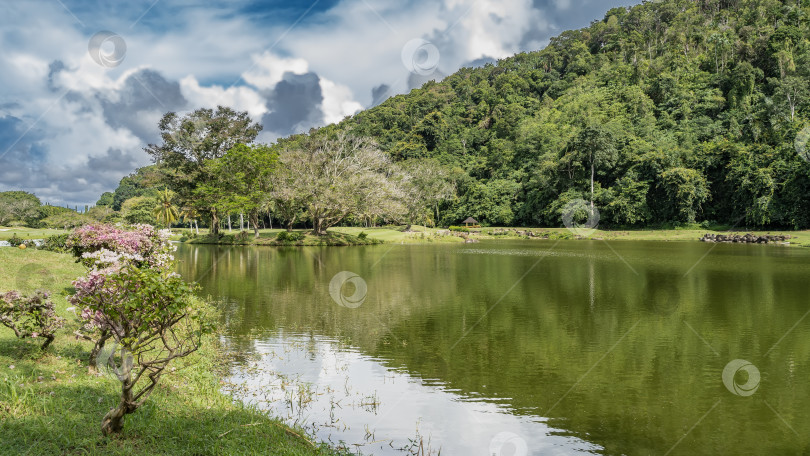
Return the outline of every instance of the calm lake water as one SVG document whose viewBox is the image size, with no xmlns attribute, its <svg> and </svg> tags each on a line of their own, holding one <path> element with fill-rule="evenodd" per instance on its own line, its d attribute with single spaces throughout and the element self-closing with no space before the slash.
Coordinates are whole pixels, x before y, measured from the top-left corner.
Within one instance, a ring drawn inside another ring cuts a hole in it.
<svg viewBox="0 0 810 456">
<path fill-rule="evenodd" d="M 365 454 L 510 455 L 625 454 L 629 455 L 808 454 L 810 441 L 810 250 L 783 246 L 705 244 L 694 242 L 485 241 L 478 244 L 396 245 L 308 248 L 181 246 L 177 253 L 183 277 L 201 283 L 202 293 L 221 300 L 225 344 L 235 355 L 228 390 L 237 397 L 302 426 L 319 439 L 343 444 Z"/>
</svg>

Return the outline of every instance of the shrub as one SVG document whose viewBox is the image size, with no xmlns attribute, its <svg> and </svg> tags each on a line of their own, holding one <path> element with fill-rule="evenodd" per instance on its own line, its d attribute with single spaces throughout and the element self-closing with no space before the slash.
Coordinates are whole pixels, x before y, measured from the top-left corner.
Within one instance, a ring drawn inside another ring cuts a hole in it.
<svg viewBox="0 0 810 456">
<path fill-rule="evenodd" d="M 28 337 L 35 338 L 41 337 L 45 339 L 40 349 L 45 350 L 55 338 L 55 332 L 64 325 L 65 320 L 56 315 L 54 305 L 48 298 L 47 292 L 37 291 L 33 296 L 27 297 L 16 291 L 10 291 L 0 295 L 0 324 L 10 328 L 19 339 Z"/>
<path fill-rule="evenodd" d="M 8 239 L 9 244 L 13 247 L 17 247 L 20 245 L 25 244 L 25 240 L 19 237 L 18 237 L 16 233 L 14 233 L 10 239 Z"/>
<path fill-rule="evenodd" d="M 105 267 L 117 262 L 124 261 L 134 262 L 138 266 L 147 265 L 151 267 L 163 267 L 169 265 L 172 260 L 171 254 L 175 249 L 169 241 L 170 232 L 166 230 L 157 230 L 150 225 L 135 225 L 131 231 L 108 224 L 97 224 L 80 227 L 74 230 L 68 237 L 66 245 L 83 265 L 90 267 Z"/>
<path fill-rule="evenodd" d="M 364 232 L 360 232 L 358 235 L 358 238 L 361 240 L 366 240 L 368 235 L 368 234 Z"/>
<path fill-rule="evenodd" d="M 193 294 L 194 287 L 183 282 L 179 275 L 162 268 L 138 267 L 130 263 L 119 268 L 90 272 L 87 277 L 73 281 L 77 293 L 70 298 L 72 304 L 83 307 L 82 316 L 88 326 L 97 328 L 102 334 L 103 340 L 112 339 L 115 343 L 113 355 L 106 359 L 106 364 L 121 383 L 121 398 L 118 406 L 107 413 L 102 421 L 102 434 L 107 435 L 122 431 L 125 416 L 136 411 L 150 396 L 164 371 L 172 360 L 186 356 L 199 349 L 202 335 L 214 328 L 199 307 L 194 305 Z"/>
<path fill-rule="evenodd" d="M 451 231 L 462 232 L 466 233 L 469 232 L 469 229 L 465 227 L 457 226 L 449 226 L 449 230 Z"/>
<path fill-rule="evenodd" d="M 282 242 L 296 242 L 304 240 L 306 235 L 302 232 L 290 232 L 282 231 L 276 236 L 276 240 Z"/>
<path fill-rule="evenodd" d="M 81 309 L 82 328 L 75 334 L 96 343 L 90 354 L 91 366 L 99 364 L 98 356 L 108 340 L 114 341 L 113 354 L 103 361 L 121 383 L 121 398 L 118 406 L 107 413 L 102 421 L 101 431 L 105 436 L 123 430 L 125 416 L 136 411 L 150 396 L 171 360 L 189 355 L 199 348 L 202 335 L 212 330 L 213 326 L 197 304 L 193 294 L 194 286 L 184 283 L 179 275 L 172 272 L 173 260 L 167 232 L 157 231 L 149 225 L 137 225 L 130 231 L 108 225 L 94 225 L 77 229 L 69 236 L 67 244 L 82 263 L 91 269 L 86 276 L 73 281 L 76 292 L 68 300 Z"/>
<path fill-rule="evenodd" d="M 45 250 L 61 253 L 66 253 L 70 251 L 67 245 L 67 240 L 70 234 L 66 233 L 64 234 L 60 234 L 54 235 L 47 237 L 39 248 Z"/>
</svg>

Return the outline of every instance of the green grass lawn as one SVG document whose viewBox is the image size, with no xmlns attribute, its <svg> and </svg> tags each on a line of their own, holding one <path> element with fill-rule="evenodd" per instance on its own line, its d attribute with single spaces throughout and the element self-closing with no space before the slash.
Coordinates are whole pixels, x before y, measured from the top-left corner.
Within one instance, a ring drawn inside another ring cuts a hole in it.
<svg viewBox="0 0 810 456">
<path fill-rule="evenodd" d="M 46 229 L 19 227 L 0 227 L 0 240 L 8 240 L 16 234 L 16 236 L 25 240 L 32 239 L 43 239 L 51 235 L 67 233 L 69 231 L 53 229 Z"/>
<path fill-rule="evenodd" d="M 225 361 L 218 350 L 216 336 L 209 337 L 200 351 L 172 365 L 177 371 L 166 375 L 143 407 L 125 418 L 125 427 L 122 435 L 105 438 L 100 433 L 100 422 L 105 413 L 117 404 L 118 381 L 110 376 L 89 374 L 87 362 L 90 344 L 70 336 L 77 320 L 67 309 L 66 295 L 70 292 L 70 281 L 85 273 L 85 268 L 66 255 L 32 249 L 0 248 L 0 292 L 15 289 L 27 292 L 43 287 L 50 289 L 59 314 L 70 322 L 43 355 L 34 340 L 19 340 L 6 327 L 0 327 L 0 455 L 90 454 L 109 455 L 182 455 L 226 454 L 323 455 L 339 454 L 334 450 L 313 442 L 300 430 L 292 429 L 260 412 L 234 403 L 220 391 L 220 378 Z"/>
</svg>

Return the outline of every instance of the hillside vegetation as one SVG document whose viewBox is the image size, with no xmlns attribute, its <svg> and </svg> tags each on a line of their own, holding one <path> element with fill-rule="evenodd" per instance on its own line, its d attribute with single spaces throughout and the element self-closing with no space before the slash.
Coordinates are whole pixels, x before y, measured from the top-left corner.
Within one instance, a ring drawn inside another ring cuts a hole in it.
<svg viewBox="0 0 810 456">
<path fill-rule="evenodd" d="M 400 95 L 325 130 L 344 129 L 373 137 L 396 160 L 436 159 L 451 170 L 458 192 L 457 199 L 444 203 L 440 224 L 449 225 L 470 215 L 489 225 L 529 225 L 559 226 L 562 209 L 573 199 L 590 200 L 593 175 L 594 201 L 601 213 L 602 226 L 649 226 L 710 221 L 733 226 L 803 228 L 810 226 L 810 167 L 803 156 L 807 139 L 810 63 L 808 49 L 810 0 L 667 0 L 611 10 L 588 28 L 561 33 L 542 51 L 521 54 L 481 68 L 465 68 L 437 83 L 433 81 L 406 95 Z M 299 141 L 295 136 L 280 143 Z"/>
</svg>

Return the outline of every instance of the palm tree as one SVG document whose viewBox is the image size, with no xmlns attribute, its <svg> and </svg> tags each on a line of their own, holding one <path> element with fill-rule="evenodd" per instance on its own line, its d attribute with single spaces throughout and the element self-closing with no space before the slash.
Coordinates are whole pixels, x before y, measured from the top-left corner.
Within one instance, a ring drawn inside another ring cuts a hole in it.
<svg viewBox="0 0 810 456">
<path fill-rule="evenodd" d="M 184 206 L 182 209 L 180 214 L 185 224 L 185 222 L 189 223 L 189 227 L 191 230 L 192 225 L 191 221 L 193 221 L 194 227 L 196 230 L 196 234 L 199 234 L 199 229 L 197 224 L 197 220 L 199 215 L 196 209 L 190 206 Z"/>
<path fill-rule="evenodd" d="M 171 200 L 173 196 L 173 193 L 167 189 L 165 189 L 158 194 L 158 204 L 153 210 L 153 214 L 157 219 L 158 221 L 162 221 L 166 224 L 167 228 L 170 228 L 171 224 L 178 220 L 179 216 L 177 208 L 172 204 Z"/>
</svg>

